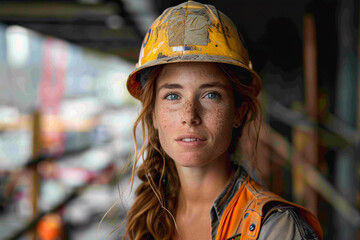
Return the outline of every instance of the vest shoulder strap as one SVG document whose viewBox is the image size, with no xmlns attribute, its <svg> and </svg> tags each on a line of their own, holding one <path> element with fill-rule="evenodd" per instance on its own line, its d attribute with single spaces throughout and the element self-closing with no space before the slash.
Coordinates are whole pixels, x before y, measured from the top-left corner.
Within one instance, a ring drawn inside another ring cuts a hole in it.
<svg viewBox="0 0 360 240">
<path fill-rule="evenodd" d="M 246 239 L 253 240 L 257 239 L 260 232 L 262 221 L 267 215 L 274 211 L 274 207 L 282 203 L 286 204 L 298 209 L 300 216 L 311 226 L 317 234 L 320 240 L 322 237 L 322 232 L 321 227 L 317 219 L 313 214 L 303 207 L 294 203 L 290 202 L 271 192 L 265 191 L 263 189 L 257 182 L 248 177 L 243 183 L 246 189 L 253 197 L 246 205 L 241 217 L 240 223 L 237 229 L 235 236 L 241 236 L 242 240 Z M 237 239 L 236 237 L 230 239 Z"/>
</svg>

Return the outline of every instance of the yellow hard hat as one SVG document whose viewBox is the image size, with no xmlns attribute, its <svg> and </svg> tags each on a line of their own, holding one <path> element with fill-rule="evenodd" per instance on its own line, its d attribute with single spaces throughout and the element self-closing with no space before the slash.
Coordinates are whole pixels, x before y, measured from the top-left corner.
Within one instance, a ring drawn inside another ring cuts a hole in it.
<svg viewBox="0 0 360 240">
<path fill-rule="evenodd" d="M 128 90 L 133 97 L 139 99 L 142 92 L 142 84 L 140 80 L 141 71 L 147 68 L 159 65 L 180 62 L 210 62 L 234 65 L 250 71 L 252 76 L 252 80 L 250 84 L 254 90 L 255 96 L 258 95 L 261 89 L 261 82 L 260 78 L 253 69 L 252 63 L 249 59 L 247 50 L 244 45 L 242 39 L 239 35 L 235 26 L 229 18 L 218 10 L 213 6 L 192 1 L 188 1 L 179 5 L 166 9 L 154 22 L 148 31 L 142 44 L 139 59 L 135 69 L 129 76 L 127 82 L 127 86 Z"/>
</svg>

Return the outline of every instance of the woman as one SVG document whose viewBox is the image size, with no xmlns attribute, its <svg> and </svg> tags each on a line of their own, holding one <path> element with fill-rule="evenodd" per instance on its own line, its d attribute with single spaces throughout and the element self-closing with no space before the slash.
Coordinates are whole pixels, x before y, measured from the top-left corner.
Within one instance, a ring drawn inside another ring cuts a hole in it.
<svg viewBox="0 0 360 240">
<path fill-rule="evenodd" d="M 129 212 L 126 233 L 130 239 L 217 239 L 322 239 L 320 224 L 306 209 L 286 201 L 272 193 L 266 192 L 252 179 L 233 157 L 244 128 L 256 129 L 258 135 L 261 110 L 257 97 L 261 89 L 260 77 L 254 72 L 243 43 L 239 36 L 235 27 L 227 17 L 212 6 L 189 1 L 166 10 L 153 24 L 145 37 L 136 69 L 129 77 L 127 86 L 130 93 L 142 102 L 143 107 L 134 127 L 134 137 L 137 126 L 141 124 L 145 141 L 139 154 L 135 156 L 135 166 L 140 158 L 144 160 L 136 171 L 142 182 L 137 190 L 135 202 Z"/>
</svg>

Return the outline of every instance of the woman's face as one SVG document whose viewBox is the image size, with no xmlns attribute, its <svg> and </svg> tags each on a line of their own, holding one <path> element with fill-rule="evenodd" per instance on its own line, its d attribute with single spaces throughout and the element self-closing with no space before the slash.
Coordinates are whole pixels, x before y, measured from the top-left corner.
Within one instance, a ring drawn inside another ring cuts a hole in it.
<svg viewBox="0 0 360 240">
<path fill-rule="evenodd" d="M 161 71 L 156 81 L 155 110 L 153 114 L 153 119 L 154 127 L 158 130 L 158 134 L 161 145 L 167 154 L 174 160 L 176 164 L 185 167 L 201 167 L 206 165 L 215 161 L 227 160 L 227 152 L 230 144 L 234 122 L 239 122 L 234 105 L 233 93 L 231 84 L 222 71 L 214 63 L 175 63 L 166 65 Z"/>
</svg>

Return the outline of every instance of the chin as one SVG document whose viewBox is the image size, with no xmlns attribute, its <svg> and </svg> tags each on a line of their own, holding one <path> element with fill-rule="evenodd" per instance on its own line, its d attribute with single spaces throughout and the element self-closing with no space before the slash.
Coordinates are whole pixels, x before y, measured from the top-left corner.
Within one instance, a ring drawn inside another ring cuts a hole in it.
<svg viewBox="0 0 360 240">
<path fill-rule="evenodd" d="M 200 154 L 189 153 L 185 153 L 187 154 L 182 154 L 181 156 L 177 156 L 171 159 L 175 160 L 174 161 L 176 165 L 183 167 L 202 167 L 209 163 L 209 157 L 204 157 L 204 155 L 200 156 L 198 155 Z"/>
</svg>

